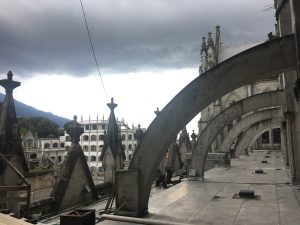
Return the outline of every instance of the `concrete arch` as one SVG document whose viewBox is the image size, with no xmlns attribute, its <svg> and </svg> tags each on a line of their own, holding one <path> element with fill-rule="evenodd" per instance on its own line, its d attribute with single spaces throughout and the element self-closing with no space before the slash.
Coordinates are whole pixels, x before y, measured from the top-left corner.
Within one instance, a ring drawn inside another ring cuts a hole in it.
<svg viewBox="0 0 300 225">
<path fill-rule="evenodd" d="M 123 188 L 122 192 L 126 193 L 127 202 L 122 209 L 128 211 L 133 211 L 139 214 L 146 212 L 148 208 L 148 202 L 152 183 L 155 173 L 160 161 L 171 142 L 183 127 L 197 115 L 204 108 L 212 102 L 223 96 L 227 93 L 241 86 L 263 79 L 270 77 L 271 75 L 293 70 L 296 68 L 295 38 L 293 34 L 266 42 L 243 52 L 219 64 L 195 79 L 183 89 L 167 104 L 156 118 L 151 123 L 146 132 L 144 137 L 139 144 L 134 154 L 129 167 L 128 176 L 137 169 L 139 174 L 136 182 L 127 188 Z M 138 184 L 139 191 L 138 202 L 133 203 L 130 199 L 136 199 L 136 193 L 131 186 Z M 120 204 L 124 202 L 120 196 Z"/>
<path fill-rule="evenodd" d="M 245 130 L 246 130 L 254 124 L 269 119 L 276 118 L 281 116 L 281 108 L 273 108 L 269 109 L 263 110 L 252 114 L 244 118 L 235 125 L 228 133 L 223 141 L 222 146 L 222 151 L 228 152 L 229 151 L 232 144 L 241 133 Z"/>
<path fill-rule="evenodd" d="M 234 151 L 235 157 L 238 157 L 242 151 L 249 150 L 249 146 L 250 147 L 252 142 L 254 143 L 256 139 L 259 137 L 266 131 L 270 129 L 279 128 L 280 128 L 281 120 L 281 118 L 273 118 L 275 119 L 266 120 L 254 125 L 248 129 L 241 135 L 240 139 L 237 144 Z"/>
<path fill-rule="evenodd" d="M 197 146 L 195 150 L 192 155 L 191 167 L 196 170 L 196 176 L 204 177 L 205 162 L 210 146 L 216 137 L 224 127 L 232 123 L 232 121 L 239 118 L 243 115 L 250 112 L 261 109 L 265 108 L 285 106 L 285 102 L 284 91 L 273 91 L 251 96 L 247 98 L 241 100 L 235 103 L 228 107 L 212 119 L 209 123 L 205 128 L 198 139 Z"/>
<path fill-rule="evenodd" d="M 266 130 L 268 129 L 264 130 L 260 132 L 258 132 L 252 139 L 251 138 L 249 143 L 248 145 L 248 149 L 252 147 L 260 136 L 265 132 L 268 131 Z M 273 118 L 273 122 L 276 122 L 276 125 L 271 126 L 269 129 L 269 130 L 271 133 L 273 129 L 277 128 L 281 128 L 280 124 L 278 123 L 283 122 L 278 118 Z"/>
</svg>

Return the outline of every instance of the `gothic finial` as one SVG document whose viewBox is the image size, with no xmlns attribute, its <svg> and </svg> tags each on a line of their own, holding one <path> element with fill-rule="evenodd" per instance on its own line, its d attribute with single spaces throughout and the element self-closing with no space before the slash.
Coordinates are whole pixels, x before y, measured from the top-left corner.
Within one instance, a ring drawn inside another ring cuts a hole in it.
<svg viewBox="0 0 300 225">
<path fill-rule="evenodd" d="M 214 47 L 214 43 L 213 40 L 211 36 L 211 32 L 208 32 L 208 38 L 207 43 L 207 47 Z"/>
<path fill-rule="evenodd" d="M 12 93 L 15 88 L 19 86 L 20 86 L 20 84 L 22 83 L 18 82 L 12 80 L 13 74 L 10 70 L 7 74 L 7 79 L 4 79 L 0 80 L 0 85 L 5 88 L 6 93 Z"/>
<path fill-rule="evenodd" d="M 79 143 L 80 137 L 81 134 L 85 132 L 84 131 L 80 124 L 77 121 L 78 116 L 74 115 L 74 120 L 72 121 L 67 122 L 64 126 L 64 128 L 68 134 L 69 134 L 71 138 L 71 142 L 74 143 Z"/>
<path fill-rule="evenodd" d="M 13 81 L 12 80 L 13 74 L 10 70 L 7 74 L 7 80 Z"/>
<path fill-rule="evenodd" d="M 107 103 L 107 105 L 111 110 L 112 112 L 117 106 L 118 105 L 114 103 L 114 99 L 112 96 L 111 101 L 110 103 Z"/>
<path fill-rule="evenodd" d="M 201 53 L 204 51 L 206 51 L 206 44 L 205 37 L 202 37 L 202 42 L 201 49 Z"/>
<path fill-rule="evenodd" d="M 158 106 L 155 112 L 154 110 L 154 113 L 158 116 L 160 112 L 159 108 Z"/>
<path fill-rule="evenodd" d="M 144 132 L 141 128 L 140 130 L 141 125 L 139 124 L 138 123 L 138 128 L 135 133 L 134 136 L 134 137 L 138 142 L 139 143 L 142 139 L 144 136 Z"/>
<path fill-rule="evenodd" d="M 194 133 L 194 129 L 193 132 L 191 136 L 192 140 L 195 141 L 197 137 L 198 136 Z"/>
</svg>

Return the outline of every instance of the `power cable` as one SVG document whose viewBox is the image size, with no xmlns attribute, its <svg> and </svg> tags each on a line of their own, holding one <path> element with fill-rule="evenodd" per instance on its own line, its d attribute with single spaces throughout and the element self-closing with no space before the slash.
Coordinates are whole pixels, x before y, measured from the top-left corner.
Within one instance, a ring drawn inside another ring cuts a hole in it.
<svg viewBox="0 0 300 225">
<path fill-rule="evenodd" d="M 82 11 L 86 27 L 87 32 L 89 39 L 90 44 L 92 51 L 94 59 L 97 69 L 102 85 L 106 98 L 108 99 L 108 97 L 104 84 L 101 73 L 100 71 L 98 62 L 96 56 L 93 43 L 92 40 L 90 32 L 87 21 L 85 11 L 83 5 L 82 0 L 80 0 Z"/>
</svg>

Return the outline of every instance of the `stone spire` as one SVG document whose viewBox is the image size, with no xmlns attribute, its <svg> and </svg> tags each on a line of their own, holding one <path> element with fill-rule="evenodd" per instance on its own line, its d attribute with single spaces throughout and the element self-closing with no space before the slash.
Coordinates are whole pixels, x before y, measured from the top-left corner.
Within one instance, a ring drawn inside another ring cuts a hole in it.
<svg viewBox="0 0 300 225">
<path fill-rule="evenodd" d="M 215 62 L 217 65 L 219 61 L 219 57 L 221 50 L 221 39 L 220 26 L 218 25 L 217 24 L 216 29 L 215 45 Z"/>
<path fill-rule="evenodd" d="M 24 171 L 28 171 L 27 163 L 26 162 L 22 147 L 21 139 L 18 128 L 18 124 L 13 96 L 13 90 L 18 87 L 19 87 L 21 83 L 13 80 L 13 74 L 10 70 L 7 74 L 7 79 L 0 80 L 0 84 L 5 90 L 6 94 L 3 102 L 0 106 L 0 110 L 1 114 L 0 119 L 0 152 L 4 155 L 14 155 L 17 159 L 18 163 L 21 163 L 17 167 L 20 171 L 20 172 Z"/>
<path fill-rule="evenodd" d="M 211 35 L 211 32 L 208 32 L 208 33 L 207 48 L 212 47 L 210 48 L 214 48 L 214 42 Z"/>
<path fill-rule="evenodd" d="M 111 102 L 106 105 L 110 108 L 110 115 L 108 121 L 108 126 L 107 133 L 105 137 L 103 150 L 102 150 L 100 158 L 102 159 L 108 147 L 110 148 L 112 152 L 115 160 L 118 154 L 119 153 L 124 154 L 124 151 L 122 147 L 121 135 L 120 134 L 119 129 L 115 115 L 114 110 L 117 106 L 118 105 L 114 103 L 114 99 L 112 98 L 111 97 Z"/>
<path fill-rule="evenodd" d="M 207 47 L 205 39 L 205 37 L 202 37 L 202 39 L 201 52 L 200 50 L 201 54 L 202 54 L 202 53 L 207 51 Z"/>
<path fill-rule="evenodd" d="M 187 134 L 187 130 L 186 127 L 184 127 L 181 132 L 180 134 L 179 141 L 179 148 L 183 143 L 188 147 L 186 148 L 191 149 L 191 145 L 188 133 Z"/>
<path fill-rule="evenodd" d="M 13 74 L 10 70 L 7 75 L 7 79 L 4 79 L 0 80 L 0 85 L 5 88 L 6 94 L 2 107 L 1 118 L 1 123 L 0 132 L 1 136 L 9 142 L 16 140 L 17 130 L 17 119 L 15 109 L 14 101 L 12 93 L 15 88 L 20 86 L 20 82 L 17 82 L 12 80 Z"/>
<path fill-rule="evenodd" d="M 200 53 L 200 63 L 201 61 L 199 68 L 199 75 L 200 75 L 206 71 L 207 69 L 207 43 L 206 45 L 205 37 L 202 37 L 202 43 Z"/>
</svg>

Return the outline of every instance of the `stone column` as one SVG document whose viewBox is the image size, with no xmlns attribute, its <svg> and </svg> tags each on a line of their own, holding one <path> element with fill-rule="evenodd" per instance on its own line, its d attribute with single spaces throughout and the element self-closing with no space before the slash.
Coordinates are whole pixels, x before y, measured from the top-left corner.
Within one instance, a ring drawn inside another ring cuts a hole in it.
<svg viewBox="0 0 300 225">
<path fill-rule="evenodd" d="M 289 167 L 289 155 L 287 149 L 287 144 L 286 127 L 286 123 L 284 120 L 281 124 L 280 132 L 281 136 L 281 149 L 282 149 L 285 161 L 287 167 Z"/>
<path fill-rule="evenodd" d="M 269 143 L 270 149 L 273 149 L 273 130 L 271 127 L 269 130 Z"/>
<path fill-rule="evenodd" d="M 293 128 L 294 114 L 290 112 L 286 112 L 285 114 L 286 122 L 286 128 L 287 144 L 288 158 L 290 159 L 289 161 L 291 172 L 292 180 L 294 181 L 296 178 L 295 164 L 294 151 L 294 145 Z"/>
<path fill-rule="evenodd" d="M 292 166 L 291 168 L 292 178 L 294 182 L 300 182 L 300 126 L 300 109 L 299 98 L 297 99 L 294 98 L 294 120 L 292 125 L 293 125 L 292 129 L 293 129 L 293 148 L 290 157 Z M 297 81 L 294 90 L 294 94 L 295 94 L 299 96 L 300 92 L 300 82 L 299 84 L 300 78 L 300 4 L 299 0 L 290 0 L 291 12 L 291 18 L 292 30 L 295 34 L 295 43 L 297 59 Z"/>
</svg>

